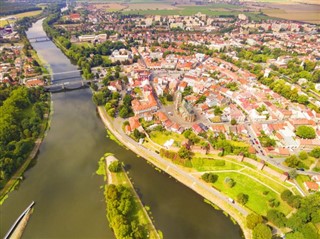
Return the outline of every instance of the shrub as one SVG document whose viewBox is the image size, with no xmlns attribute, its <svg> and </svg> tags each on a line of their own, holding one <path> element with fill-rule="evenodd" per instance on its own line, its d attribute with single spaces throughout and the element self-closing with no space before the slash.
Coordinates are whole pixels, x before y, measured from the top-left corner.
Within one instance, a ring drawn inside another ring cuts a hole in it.
<svg viewBox="0 0 320 239">
<path fill-rule="evenodd" d="M 121 169 L 121 164 L 120 162 L 116 160 L 117 161 L 113 161 L 109 166 L 108 169 L 112 172 L 119 172 Z"/>
<path fill-rule="evenodd" d="M 205 181 L 211 183 L 215 183 L 217 181 L 218 177 L 218 175 L 211 173 L 207 173 L 203 174 L 201 178 Z"/>
<path fill-rule="evenodd" d="M 299 126 L 296 131 L 296 135 L 301 138 L 313 139 L 317 136 L 316 135 L 314 128 L 313 128 L 309 126 Z"/>
<path fill-rule="evenodd" d="M 235 186 L 235 182 L 232 178 L 226 177 L 224 181 L 225 185 L 230 188 L 234 187 Z"/>
<path fill-rule="evenodd" d="M 254 228 L 253 233 L 253 239 L 271 239 L 272 237 L 272 233 L 271 229 L 266 225 L 261 223 L 259 224 Z"/>
<path fill-rule="evenodd" d="M 248 201 L 249 197 L 248 195 L 243 193 L 239 193 L 237 196 L 237 201 L 241 204 L 245 205 Z"/>
<path fill-rule="evenodd" d="M 250 213 L 246 218 L 246 223 L 248 228 L 250 229 L 254 229 L 256 226 L 258 224 L 263 222 L 263 220 L 262 216 L 254 213 Z"/>
</svg>

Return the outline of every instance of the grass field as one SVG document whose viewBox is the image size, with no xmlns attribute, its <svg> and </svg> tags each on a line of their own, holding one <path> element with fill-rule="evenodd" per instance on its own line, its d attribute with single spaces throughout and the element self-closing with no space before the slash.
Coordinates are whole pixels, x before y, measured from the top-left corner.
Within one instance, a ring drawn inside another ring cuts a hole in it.
<svg viewBox="0 0 320 239">
<path fill-rule="evenodd" d="M 304 187 L 304 182 L 309 181 L 310 181 L 310 177 L 306 175 L 298 175 L 296 178 L 296 180 L 299 185 L 303 191 L 307 194 L 308 194 L 308 192 L 305 186 Z"/>
<path fill-rule="evenodd" d="M 257 213 L 262 215 L 266 215 L 267 211 L 273 208 L 269 206 L 269 200 L 274 199 L 280 202 L 280 205 L 276 208 L 286 214 L 290 213 L 291 209 L 286 203 L 281 200 L 280 196 L 270 189 L 262 184 L 252 179 L 241 174 L 236 173 L 232 172 L 221 172 L 216 174 L 218 175 L 218 180 L 212 185 L 216 188 L 221 191 L 228 196 L 235 199 L 239 193 L 244 193 L 248 195 L 249 199 L 246 205 L 248 208 Z M 230 188 L 226 187 L 224 181 L 226 177 L 232 178 L 236 183 L 234 187 Z M 268 192 L 265 196 L 263 192 Z"/>
<path fill-rule="evenodd" d="M 129 6 L 124 10 L 127 11 L 144 10 L 171 10 L 180 9 L 176 7 L 169 4 L 161 3 L 155 3 L 151 4 L 147 3 L 138 3 L 134 4 L 130 4 L 126 5 Z"/>
<path fill-rule="evenodd" d="M 165 131 L 167 132 L 152 131 L 150 134 L 150 138 L 156 143 L 162 146 L 165 142 L 171 139 L 172 139 L 175 141 L 174 146 L 176 146 L 180 145 L 181 142 L 185 140 L 185 137 L 182 135 L 172 132 Z"/>
<path fill-rule="evenodd" d="M 210 171 L 229 170 L 238 170 L 243 168 L 243 166 L 238 165 L 228 161 L 223 160 L 219 160 L 220 162 L 220 164 L 215 161 L 217 160 L 213 159 L 198 158 L 194 158 L 191 160 L 193 168 L 200 172 L 205 171 Z M 224 161 L 226 165 L 222 166 L 221 167 L 221 162 Z"/>
<path fill-rule="evenodd" d="M 126 6 L 120 3 L 101 3 L 99 4 L 92 4 L 95 8 L 100 9 L 104 9 L 108 12 L 111 12 L 120 11 L 126 8 Z"/>
<path fill-rule="evenodd" d="M 43 11 L 41 10 L 37 10 L 39 11 L 33 11 L 22 13 L 17 14 L 4 17 L 5 18 L 10 17 L 14 17 L 18 19 L 25 17 L 30 17 L 38 15 Z M 6 20 L 0 19 L 0 27 L 3 27 L 7 25 L 8 23 L 9 22 L 10 24 L 14 22 L 14 20 L 8 20 L 8 21 Z"/>
<path fill-rule="evenodd" d="M 17 18 L 30 17 L 38 15 L 43 11 L 41 10 L 37 10 L 39 11 L 33 11 L 22 13 L 17 14 L 15 15 L 11 15 Z"/>
</svg>

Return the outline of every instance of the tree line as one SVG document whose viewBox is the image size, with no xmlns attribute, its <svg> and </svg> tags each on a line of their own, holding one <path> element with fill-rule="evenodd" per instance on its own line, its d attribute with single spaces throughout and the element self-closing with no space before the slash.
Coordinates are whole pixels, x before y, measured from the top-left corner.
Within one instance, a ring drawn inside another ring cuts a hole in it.
<svg viewBox="0 0 320 239">
<path fill-rule="evenodd" d="M 33 148 L 36 138 L 40 135 L 43 128 L 44 114 L 48 112 L 49 107 L 47 103 L 47 95 L 42 88 L 33 88 L 29 89 L 21 86 L 19 87 L 10 88 L 3 86 L 0 89 L 0 168 L 0 188 L 4 187 L 5 184 L 26 159 Z"/>
<path fill-rule="evenodd" d="M 105 193 L 107 205 L 107 216 L 109 223 L 109 225 L 112 229 L 117 239 L 141 239 L 147 237 L 146 233 L 143 228 L 139 223 L 137 219 L 133 217 L 134 205 L 134 199 L 132 194 L 128 188 L 121 185 L 110 184 L 106 188 Z"/>
</svg>

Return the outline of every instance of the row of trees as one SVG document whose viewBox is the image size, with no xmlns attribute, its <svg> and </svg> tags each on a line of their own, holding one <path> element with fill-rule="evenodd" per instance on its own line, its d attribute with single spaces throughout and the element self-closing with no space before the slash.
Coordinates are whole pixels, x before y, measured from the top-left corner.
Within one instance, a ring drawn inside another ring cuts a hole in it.
<svg viewBox="0 0 320 239">
<path fill-rule="evenodd" d="M 162 148 L 160 150 L 160 156 L 163 157 L 167 158 L 178 164 L 185 165 L 186 167 L 186 163 L 191 161 L 186 157 L 187 158 L 180 157 L 179 153 L 177 152 L 166 150 Z"/>
<path fill-rule="evenodd" d="M 139 239 L 146 238 L 147 234 L 134 216 L 133 212 L 135 208 L 134 207 L 134 199 L 132 194 L 128 188 L 121 185 L 110 184 L 106 188 L 105 192 L 107 207 L 107 216 L 110 226 L 114 232 L 117 239 L 126 239 L 130 238 L 135 239 Z"/>
<path fill-rule="evenodd" d="M 222 156 L 229 154 L 234 154 L 238 155 L 241 154 L 247 157 L 251 156 L 250 155 L 249 150 L 249 146 L 244 144 L 235 144 L 231 141 L 230 140 L 226 140 L 225 135 L 222 133 L 218 134 L 220 135 L 214 136 L 210 136 L 208 139 L 213 148 L 218 150 L 222 150 L 221 155 Z"/>
<path fill-rule="evenodd" d="M 11 176 L 23 163 L 33 148 L 35 139 L 40 135 L 45 112 L 48 112 L 47 96 L 41 88 L 34 88 L 30 89 L 23 87 L 9 88 L 3 87 L 0 90 L 0 153 L 0 188 L 2 188 Z"/>
</svg>

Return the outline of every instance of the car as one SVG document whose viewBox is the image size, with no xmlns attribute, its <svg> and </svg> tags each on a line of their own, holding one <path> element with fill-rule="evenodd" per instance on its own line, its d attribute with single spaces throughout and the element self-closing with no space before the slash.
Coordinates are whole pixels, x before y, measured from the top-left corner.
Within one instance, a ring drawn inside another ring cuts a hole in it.
<svg viewBox="0 0 320 239">
<path fill-rule="evenodd" d="M 228 199 L 231 203 L 235 203 L 235 202 L 232 198 L 228 198 Z"/>
<path fill-rule="evenodd" d="M 303 168 L 297 168 L 297 170 L 301 171 L 305 171 L 305 169 Z"/>
</svg>

